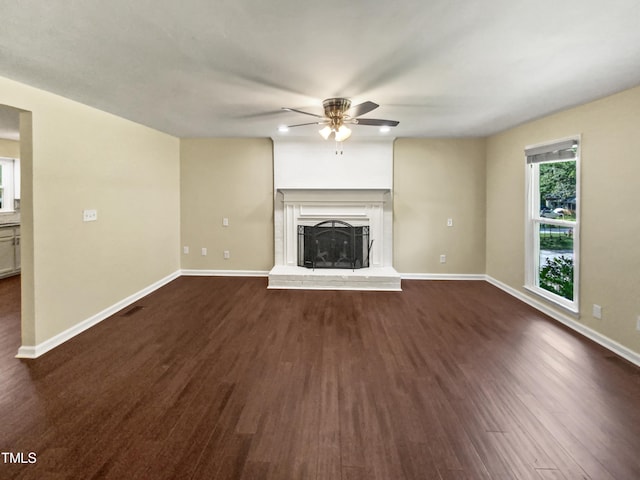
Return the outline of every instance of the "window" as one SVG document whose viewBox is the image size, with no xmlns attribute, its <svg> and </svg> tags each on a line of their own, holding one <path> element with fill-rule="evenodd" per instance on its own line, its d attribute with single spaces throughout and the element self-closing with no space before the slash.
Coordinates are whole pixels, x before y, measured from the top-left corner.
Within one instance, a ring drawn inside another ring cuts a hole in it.
<svg viewBox="0 0 640 480">
<path fill-rule="evenodd" d="M 14 211 L 14 201 L 15 197 L 14 186 L 14 159 L 6 158 L 0 158 L 0 212 L 10 212 Z"/>
<path fill-rule="evenodd" d="M 542 145 L 525 148 L 526 164 L 527 198 L 525 288 L 574 312 L 578 312 L 579 224 L 579 138 L 575 137 Z"/>
</svg>

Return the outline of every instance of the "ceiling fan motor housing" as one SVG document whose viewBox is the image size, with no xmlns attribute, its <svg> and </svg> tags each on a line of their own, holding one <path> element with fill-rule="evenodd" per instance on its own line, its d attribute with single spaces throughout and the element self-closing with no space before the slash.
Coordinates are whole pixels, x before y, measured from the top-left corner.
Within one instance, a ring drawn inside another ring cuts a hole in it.
<svg viewBox="0 0 640 480">
<path fill-rule="evenodd" d="M 330 120 L 330 127 L 339 127 L 343 122 L 345 112 L 349 109 L 351 105 L 351 101 L 346 98 L 331 98 L 323 100 L 323 104 L 325 114 Z"/>
</svg>

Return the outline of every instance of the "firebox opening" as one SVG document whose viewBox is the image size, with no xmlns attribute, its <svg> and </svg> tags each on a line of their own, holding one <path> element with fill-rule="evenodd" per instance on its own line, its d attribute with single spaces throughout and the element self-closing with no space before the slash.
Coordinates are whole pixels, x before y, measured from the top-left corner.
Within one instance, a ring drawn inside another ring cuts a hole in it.
<svg viewBox="0 0 640 480">
<path fill-rule="evenodd" d="M 339 220 L 327 220 L 312 226 L 298 225 L 298 266 L 313 268 L 356 269 L 369 267 L 369 256 L 373 240 L 369 241 L 369 226 L 354 226 Z"/>
</svg>

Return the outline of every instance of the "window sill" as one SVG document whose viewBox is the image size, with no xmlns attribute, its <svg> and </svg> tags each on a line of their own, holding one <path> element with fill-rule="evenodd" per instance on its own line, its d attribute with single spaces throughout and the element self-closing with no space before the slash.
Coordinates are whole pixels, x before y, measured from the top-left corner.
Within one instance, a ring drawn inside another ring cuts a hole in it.
<svg viewBox="0 0 640 480">
<path fill-rule="evenodd" d="M 576 317 L 579 317 L 580 311 L 577 302 L 573 302 L 562 298 L 547 291 L 538 287 L 533 287 L 528 285 L 524 285 L 523 288 L 529 292 L 534 294 L 538 297 L 543 299 L 551 303 L 555 306 L 560 308 Z"/>
</svg>

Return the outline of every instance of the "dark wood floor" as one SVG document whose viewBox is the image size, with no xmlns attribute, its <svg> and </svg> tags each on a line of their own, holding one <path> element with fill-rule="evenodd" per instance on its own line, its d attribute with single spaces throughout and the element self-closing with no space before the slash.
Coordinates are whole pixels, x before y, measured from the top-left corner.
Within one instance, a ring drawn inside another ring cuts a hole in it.
<svg viewBox="0 0 640 480">
<path fill-rule="evenodd" d="M 182 277 L 35 361 L 14 359 L 19 344 L 18 277 L 0 282 L 0 452 L 36 452 L 36 464 L 0 464 L 1 479 L 328 479 L 332 480 L 487 479 L 555 479 L 632 480 L 640 478 L 640 370 L 574 334 L 485 282 L 403 281 L 404 292 L 267 291 L 264 278 L 208 278 Z"/>
</svg>

